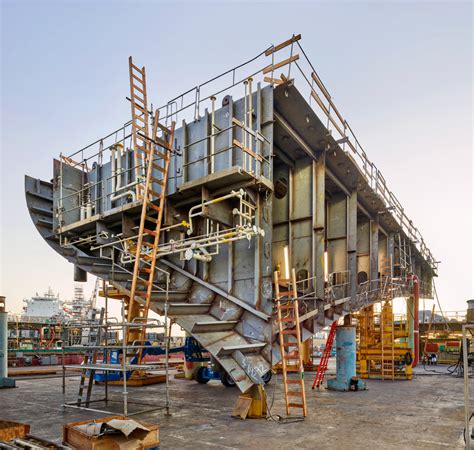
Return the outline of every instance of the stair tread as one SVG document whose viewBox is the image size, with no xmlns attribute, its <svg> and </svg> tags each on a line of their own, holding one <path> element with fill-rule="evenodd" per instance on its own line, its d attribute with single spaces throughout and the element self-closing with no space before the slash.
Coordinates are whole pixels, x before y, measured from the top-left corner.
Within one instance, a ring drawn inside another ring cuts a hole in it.
<svg viewBox="0 0 474 450">
<path fill-rule="evenodd" d="M 244 353 L 250 351 L 254 351 L 262 348 L 266 346 L 266 343 L 258 343 L 254 344 L 248 344 L 230 345 L 224 346 L 217 352 L 218 356 L 229 355 L 231 354 L 235 351 L 240 351 Z"/>
</svg>

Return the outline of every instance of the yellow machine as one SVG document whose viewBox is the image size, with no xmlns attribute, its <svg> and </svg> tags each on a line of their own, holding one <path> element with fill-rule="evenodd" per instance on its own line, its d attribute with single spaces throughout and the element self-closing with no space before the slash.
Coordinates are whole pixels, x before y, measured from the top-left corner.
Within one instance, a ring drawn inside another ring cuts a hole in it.
<svg viewBox="0 0 474 450">
<path fill-rule="evenodd" d="M 357 316 L 358 320 L 357 333 L 359 345 L 358 352 L 358 370 L 361 378 L 380 378 L 385 380 L 408 379 L 412 379 L 412 357 L 411 350 L 408 345 L 409 333 L 409 325 L 406 320 L 395 320 L 391 299 L 384 302 L 385 303 L 370 306 L 362 310 Z"/>
</svg>

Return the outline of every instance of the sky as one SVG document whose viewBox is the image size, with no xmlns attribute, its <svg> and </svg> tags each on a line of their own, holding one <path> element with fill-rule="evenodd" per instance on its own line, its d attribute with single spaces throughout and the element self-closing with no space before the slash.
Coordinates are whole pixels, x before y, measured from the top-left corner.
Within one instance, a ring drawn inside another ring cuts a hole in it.
<svg viewBox="0 0 474 450">
<path fill-rule="evenodd" d="M 93 1 L 1 0 L 1 66 L 0 295 L 6 295 L 8 310 L 20 312 L 22 300 L 51 286 L 64 300 L 73 297 L 73 267 L 42 240 L 30 220 L 24 197 L 24 174 L 48 180 L 52 178 L 52 159 L 61 153 L 72 153 L 129 120 L 128 88 L 128 56 L 146 67 L 149 99 L 156 105 L 248 59 L 269 46 L 285 40 L 295 33 L 301 33 L 303 46 L 344 117 L 348 120 L 369 156 L 381 171 L 440 263 L 436 284 L 443 310 L 451 311 L 465 309 L 467 299 L 473 298 L 473 183 L 472 132 L 473 8 L 471 2 L 353 2 L 229 2 Z M 87 297 L 94 287 L 91 279 L 85 288 Z"/>
</svg>

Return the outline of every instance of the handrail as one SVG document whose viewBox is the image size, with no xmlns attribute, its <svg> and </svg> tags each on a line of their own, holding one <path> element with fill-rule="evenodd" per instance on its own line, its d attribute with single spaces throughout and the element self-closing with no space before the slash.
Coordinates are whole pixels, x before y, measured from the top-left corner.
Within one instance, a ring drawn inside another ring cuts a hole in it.
<svg viewBox="0 0 474 450">
<path fill-rule="evenodd" d="M 293 35 L 291 39 L 279 45 L 269 47 L 250 59 L 178 95 L 158 109 L 166 112 L 161 119 L 177 118 L 178 114 L 194 106 L 194 119 L 198 120 L 200 105 L 204 102 L 231 89 L 252 77 L 263 77 L 265 69 L 271 68 L 272 76 L 274 71 L 283 65 L 288 66 L 288 76 L 293 63 L 298 70 L 297 76 L 309 86 L 309 104 L 313 98 L 317 107 L 327 119 L 326 126 L 329 132 L 334 131 L 339 136 L 333 136 L 348 156 L 352 158 L 369 185 L 380 197 L 397 222 L 405 235 L 411 240 L 413 245 L 428 262 L 434 271 L 438 263 L 424 241 L 420 232 L 406 214 L 400 202 L 394 194 L 388 189 L 386 180 L 379 169 L 370 160 L 350 125 L 336 106 L 328 90 L 310 60 L 299 41 L 300 36 Z M 260 59 L 270 58 L 272 65 L 266 65 L 236 81 L 236 70 L 246 67 Z M 202 88 L 210 85 L 214 88 L 215 82 L 222 81 L 227 75 L 232 75 L 231 83 L 225 83 L 224 87 L 216 87 L 212 94 L 202 97 Z M 74 156 L 107 139 L 123 130 L 125 139 L 125 129 L 131 122 L 126 122 L 122 127 L 115 131 L 74 153 L 69 156 Z M 275 56 L 287 48 L 291 46 L 290 57 L 275 64 Z M 194 99 L 184 106 L 185 96 L 194 94 Z M 294 43 L 303 58 L 297 58 L 293 53 Z M 304 62 L 308 65 L 311 81 L 306 75 L 303 66 Z M 182 103 L 178 109 L 178 101 Z M 85 161 L 91 160 L 89 156 Z M 346 151 L 346 145 L 350 152 Z"/>
</svg>

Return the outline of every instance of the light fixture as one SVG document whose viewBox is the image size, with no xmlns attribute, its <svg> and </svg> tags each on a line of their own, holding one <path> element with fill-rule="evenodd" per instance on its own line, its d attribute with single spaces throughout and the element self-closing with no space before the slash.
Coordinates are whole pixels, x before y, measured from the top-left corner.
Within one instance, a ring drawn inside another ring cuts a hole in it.
<svg viewBox="0 0 474 450">
<path fill-rule="evenodd" d="M 328 274 L 329 276 L 328 269 L 328 253 L 326 250 L 324 253 L 324 278 L 325 282 L 328 282 Z"/>
<path fill-rule="evenodd" d="M 288 281 L 290 277 L 289 262 L 289 251 L 288 246 L 285 246 L 284 249 L 285 270 L 285 277 Z"/>
</svg>

